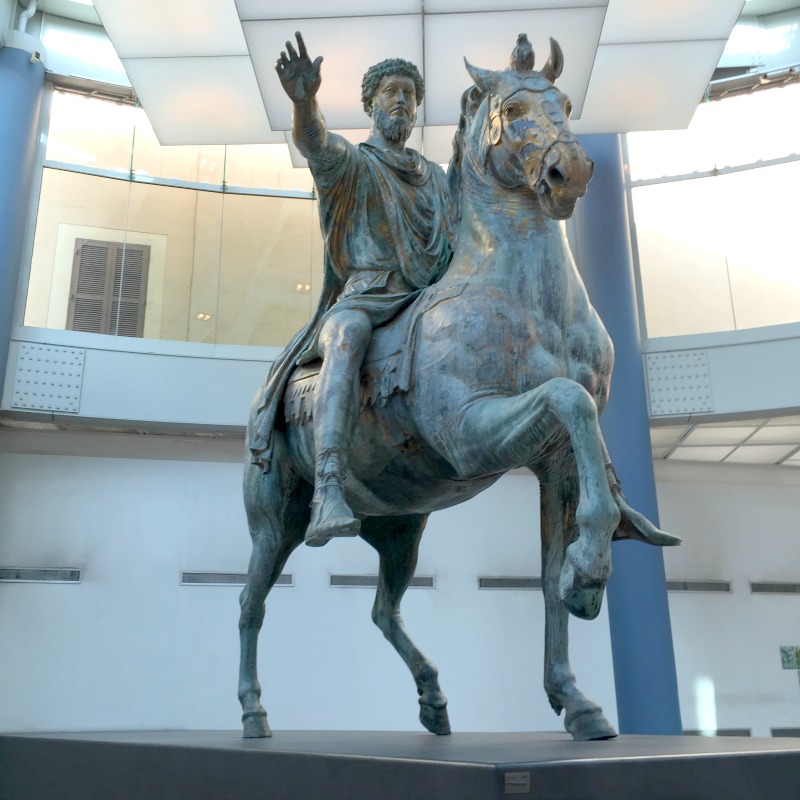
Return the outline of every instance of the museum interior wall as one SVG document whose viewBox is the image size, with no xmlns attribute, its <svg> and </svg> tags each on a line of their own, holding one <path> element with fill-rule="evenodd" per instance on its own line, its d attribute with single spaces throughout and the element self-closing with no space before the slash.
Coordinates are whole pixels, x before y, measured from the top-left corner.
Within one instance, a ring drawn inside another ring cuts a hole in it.
<svg viewBox="0 0 800 800">
<path fill-rule="evenodd" d="M 80 584 L 3 584 L 0 631 L 17 646 L 3 649 L 0 727 L 6 729 L 237 728 L 240 712 L 236 698 L 238 663 L 238 586 L 180 585 L 181 572 L 245 572 L 251 546 L 240 498 L 240 442 L 198 447 L 224 461 L 189 460 L 178 452 L 192 446 L 177 441 L 169 458 L 81 457 L 2 453 L 0 563 L 66 564 L 83 570 Z M 541 686 L 543 655 L 543 604 L 540 590 L 478 589 L 478 576 L 538 576 L 538 487 L 532 476 L 510 475 L 471 503 L 434 515 L 423 539 L 417 576 L 433 576 L 434 588 L 410 588 L 402 605 L 407 626 L 424 651 L 437 663 L 456 730 L 559 729 Z M 375 575 L 378 556 L 361 540 L 347 540 L 320 549 L 300 548 L 286 565 L 295 585 L 276 588 L 269 597 L 260 657 L 261 677 L 272 724 L 276 729 L 418 729 L 416 691 L 406 669 L 370 619 L 374 589 L 330 587 L 331 575 Z M 598 622 L 572 624 L 572 664 L 586 689 L 616 721 L 608 625 L 605 615 Z"/>
<path fill-rule="evenodd" d="M 240 499 L 240 440 L 100 434 L 59 434 L 73 442 L 53 442 L 51 433 L 2 438 L 0 500 L 0 565 L 80 568 L 80 583 L 0 583 L 0 636 L 11 645 L 0 652 L 1 729 L 237 728 L 239 709 L 236 701 L 238 585 L 181 585 L 181 572 L 244 573 L 249 555 L 249 541 Z M 781 669 L 780 646 L 797 645 L 797 595 L 752 594 L 749 582 L 796 582 L 800 551 L 796 519 L 800 516 L 800 474 L 787 468 L 673 464 L 658 465 L 657 483 L 662 526 L 683 537 L 684 545 L 665 554 L 668 581 L 730 581 L 730 591 L 669 591 L 684 729 L 746 729 L 757 735 L 800 724 L 800 688 L 797 671 Z M 478 589 L 478 577 L 539 577 L 537 485 L 533 477 L 513 473 L 470 503 L 433 515 L 424 536 L 417 576 L 433 577 L 433 588 L 411 588 L 402 605 L 407 624 L 426 653 L 438 664 L 456 730 L 559 730 L 541 689 L 543 606 L 538 589 Z M 372 588 L 330 586 L 331 575 L 375 575 L 377 558 L 361 541 L 340 541 L 318 551 L 300 547 L 286 565 L 294 585 L 279 587 L 269 596 L 259 664 L 271 721 L 275 729 L 417 729 L 415 691 L 404 667 L 371 621 Z M 614 693 L 606 612 L 596 623 L 570 622 L 572 664 L 584 687 L 615 720 Z M 86 455 L 52 455 L 69 449 Z"/>
<path fill-rule="evenodd" d="M 38 216 L 30 231 L 0 412 L 0 568 L 80 569 L 80 581 L 0 583 L 0 729 L 237 728 L 238 585 L 181 584 L 182 572 L 244 573 L 250 550 L 241 499 L 242 426 L 252 396 L 281 344 L 308 318 L 320 288 L 321 251 L 311 184 L 274 148 L 159 148 L 136 104 L 86 98 L 52 90 L 51 123 L 60 118 L 55 104 L 80 103 L 125 124 L 99 136 L 101 121 L 85 112 L 80 130 L 64 127 L 44 147 Z M 800 411 L 800 356 L 800 290 L 794 202 L 780 193 L 797 184 L 797 144 L 780 136 L 799 106 L 797 85 L 741 99 L 760 103 L 770 96 L 786 99 L 756 118 L 776 121 L 750 138 L 751 150 L 701 151 L 724 140 L 706 130 L 706 146 L 691 131 L 683 149 L 654 134 L 628 140 L 629 156 L 642 167 L 629 176 L 646 354 L 708 353 L 714 412 L 690 416 L 693 421 Z M 684 538 L 683 547 L 664 553 L 669 581 L 730 582 L 730 591 L 669 591 L 684 729 L 742 729 L 768 736 L 772 728 L 800 727 L 800 673 L 781 664 L 780 646 L 800 646 L 798 594 L 753 594 L 749 582 L 797 584 L 800 559 L 800 469 L 656 462 L 661 525 Z M 418 575 L 433 577 L 433 587 L 409 590 L 404 601 L 405 619 L 425 652 L 438 664 L 455 730 L 558 730 L 541 688 L 543 601 L 538 589 L 478 589 L 478 577 L 538 577 L 538 486 L 530 475 L 511 474 L 473 502 L 433 516 L 423 541 Z M 286 566 L 293 582 L 269 596 L 259 665 L 273 728 L 418 729 L 415 691 L 406 669 L 370 621 L 371 589 L 331 586 L 331 576 L 373 575 L 377 562 L 368 545 L 347 540 L 313 551 L 301 547 Z M 147 246 L 150 266 L 141 335 L 130 338 L 68 329 L 70 284 L 78 239 Z M 75 408 L 42 408 L 15 393 L 25 355 L 47 347 L 83 364 Z M 606 611 L 597 623 L 571 622 L 572 662 L 584 688 L 617 721 Z M 670 168 L 645 169 L 647 149 L 675 156 Z M 0 33 L 13 10 L 13 2 L 0 0 Z M 95 37 L 78 24 L 62 23 L 65 32 Z M 755 246 L 743 237 L 755 229 L 764 232 Z M 53 39 L 54 65 L 66 58 Z M 700 110 L 713 113 L 734 98 Z M 660 423 L 690 418 L 678 412 Z"/>
<path fill-rule="evenodd" d="M 717 465 L 656 461 L 656 474 L 660 516 L 663 527 L 684 537 L 682 546 L 665 551 L 665 566 L 669 581 L 698 581 L 696 592 L 673 584 L 669 599 L 684 729 L 751 729 L 753 735 L 769 735 L 772 728 L 797 728 L 800 721 L 800 675 L 782 664 L 780 646 L 792 646 L 798 637 L 798 614 L 800 599 L 797 594 L 762 593 L 758 584 L 772 584 L 785 590 L 797 584 L 800 547 L 798 523 L 800 512 L 800 476 L 796 470 L 772 466 Z"/>
</svg>

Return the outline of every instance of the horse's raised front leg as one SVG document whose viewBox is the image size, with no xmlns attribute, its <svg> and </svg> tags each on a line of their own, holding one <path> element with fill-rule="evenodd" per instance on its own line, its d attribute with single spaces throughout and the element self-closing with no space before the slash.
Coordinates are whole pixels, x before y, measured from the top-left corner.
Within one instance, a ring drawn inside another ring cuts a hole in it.
<svg viewBox="0 0 800 800">
<path fill-rule="evenodd" d="M 551 705 L 558 714 L 565 710 L 565 729 L 577 740 L 605 739 L 617 736 L 616 732 L 605 717 L 601 707 L 585 696 L 578 688 L 569 662 L 568 647 L 568 613 L 559 595 L 559 582 L 566 544 L 575 534 L 575 506 L 574 499 L 577 489 L 573 464 L 559 463 L 553 459 L 548 462 L 549 469 L 546 474 L 540 472 L 542 560 L 542 583 L 545 606 L 545 640 L 544 687 Z"/>
<path fill-rule="evenodd" d="M 620 521 L 620 510 L 611 493 L 605 469 L 605 453 L 595 401 L 580 384 L 565 378 L 555 378 L 532 390 L 513 397 L 485 397 L 471 403 L 463 412 L 459 435 L 463 440 L 449 447 L 464 478 L 503 471 L 531 463 L 562 429 L 568 434 L 577 469 L 579 498 L 576 513 L 579 536 L 566 550 L 559 586 L 561 597 L 571 612 L 580 618 L 591 619 L 599 614 L 605 585 L 611 573 L 610 541 Z"/>
<path fill-rule="evenodd" d="M 400 517 L 369 517 L 362 522 L 361 536 L 377 550 L 380 556 L 378 588 L 372 614 L 373 620 L 408 666 L 416 683 L 420 706 L 420 722 L 432 733 L 442 735 L 451 733 L 446 705 L 447 701 L 440 688 L 437 668 L 417 647 L 407 634 L 399 610 L 400 602 L 415 571 L 419 544 L 427 519 L 427 515 L 409 515 Z"/>
<path fill-rule="evenodd" d="M 258 738 L 271 736 L 266 713 L 260 701 L 261 688 L 257 675 L 257 641 L 264 617 L 266 596 L 279 576 L 290 554 L 302 540 L 308 521 L 312 488 L 298 478 L 288 481 L 280 481 L 281 465 L 276 458 L 271 472 L 265 476 L 258 466 L 249 465 L 245 468 L 244 491 L 245 503 L 252 541 L 252 549 L 246 585 L 240 596 L 240 651 L 239 696 L 243 712 L 242 717 L 244 738 Z"/>
</svg>

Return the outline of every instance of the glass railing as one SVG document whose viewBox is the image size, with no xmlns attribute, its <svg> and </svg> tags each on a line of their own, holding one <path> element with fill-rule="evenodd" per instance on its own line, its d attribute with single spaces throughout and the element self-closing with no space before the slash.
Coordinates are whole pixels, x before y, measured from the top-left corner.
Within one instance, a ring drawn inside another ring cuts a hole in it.
<svg viewBox="0 0 800 800">
<path fill-rule="evenodd" d="M 800 322 L 800 259 L 796 245 L 797 212 L 796 189 L 800 180 L 800 145 L 793 120 L 800 118 L 800 84 L 701 105 L 688 131 L 628 134 L 627 141 L 636 250 L 648 338 L 744 329 Z"/>
<path fill-rule="evenodd" d="M 193 342 L 282 346 L 311 316 L 321 285 L 322 244 L 310 173 L 293 167 L 285 145 L 160 147 L 141 108 L 56 90 L 53 99 L 24 318 L 24 325 Z"/>
</svg>

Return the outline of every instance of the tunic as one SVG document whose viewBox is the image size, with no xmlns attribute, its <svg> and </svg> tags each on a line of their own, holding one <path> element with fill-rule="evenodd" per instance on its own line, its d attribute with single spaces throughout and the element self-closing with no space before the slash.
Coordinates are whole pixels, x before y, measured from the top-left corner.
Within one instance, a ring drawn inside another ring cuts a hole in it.
<svg viewBox="0 0 800 800">
<path fill-rule="evenodd" d="M 320 222 L 325 244 L 323 288 L 316 311 L 309 323 L 295 335 L 273 365 L 257 397 L 256 421 L 248 441 L 253 463 L 270 470 L 273 431 L 281 421 L 282 400 L 288 378 L 295 365 L 318 358 L 317 340 L 326 318 L 343 308 L 357 308 L 368 314 L 373 328 L 390 320 L 416 297 L 420 290 L 442 277 L 452 257 L 453 217 L 445 174 L 442 169 L 408 148 L 403 155 L 385 151 L 366 143 L 355 146 L 338 136 L 329 133 L 325 149 L 307 156 L 319 197 Z"/>
</svg>

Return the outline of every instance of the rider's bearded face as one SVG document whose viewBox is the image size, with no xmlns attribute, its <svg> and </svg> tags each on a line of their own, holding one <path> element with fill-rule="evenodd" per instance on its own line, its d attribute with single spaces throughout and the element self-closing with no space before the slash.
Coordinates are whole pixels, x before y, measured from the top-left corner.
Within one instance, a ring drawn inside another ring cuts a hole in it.
<svg viewBox="0 0 800 800">
<path fill-rule="evenodd" d="M 414 83 L 412 79 L 401 75 L 388 75 L 381 80 L 372 102 L 372 112 L 373 124 L 382 135 L 389 141 L 394 143 L 405 142 L 409 137 L 416 121 L 416 92 Z"/>
</svg>

